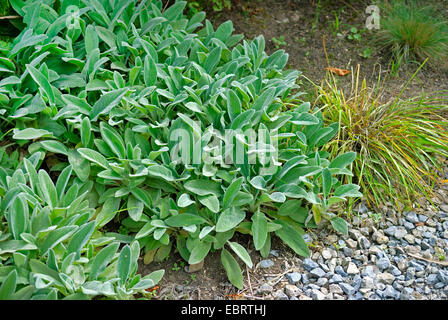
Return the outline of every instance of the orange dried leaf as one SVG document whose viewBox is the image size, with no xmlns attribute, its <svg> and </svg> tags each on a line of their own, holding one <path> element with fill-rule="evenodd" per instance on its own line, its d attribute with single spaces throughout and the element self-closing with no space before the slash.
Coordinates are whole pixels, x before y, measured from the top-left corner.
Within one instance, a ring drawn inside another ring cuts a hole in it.
<svg viewBox="0 0 448 320">
<path fill-rule="evenodd" d="M 331 67 L 327 67 L 326 70 L 330 70 L 329 71 L 336 74 L 340 76 L 345 76 L 349 74 L 350 72 L 350 70 L 335 68 Z"/>
<path fill-rule="evenodd" d="M 448 185 L 448 180 L 441 180 L 441 183 L 447 183 Z"/>
</svg>

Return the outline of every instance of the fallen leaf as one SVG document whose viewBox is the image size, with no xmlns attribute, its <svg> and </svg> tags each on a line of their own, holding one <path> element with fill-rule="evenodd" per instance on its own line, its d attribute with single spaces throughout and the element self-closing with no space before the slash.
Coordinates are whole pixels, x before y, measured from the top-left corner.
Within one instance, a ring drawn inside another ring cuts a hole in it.
<svg viewBox="0 0 448 320">
<path fill-rule="evenodd" d="M 414 224 L 417 226 L 424 226 L 425 223 L 423 222 L 418 222 Z"/>
<path fill-rule="evenodd" d="M 447 183 L 448 185 L 448 180 L 441 180 L 441 183 Z"/>
<path fill-rule="evenodd" d="M 349 74 L 350 72 L 350 70 L 335 68 L 331 67 L 327 67 L 326 70 L 330 70 L 329 71 L 336 74 L 340 76 L 345 76 Z"/>
</svg>

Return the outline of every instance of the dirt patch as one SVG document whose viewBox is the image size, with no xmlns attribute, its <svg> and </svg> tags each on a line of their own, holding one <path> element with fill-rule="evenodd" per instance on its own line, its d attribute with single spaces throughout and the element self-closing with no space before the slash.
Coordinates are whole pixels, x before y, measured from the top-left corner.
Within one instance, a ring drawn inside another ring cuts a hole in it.
<svg viewBox="0 0 448 320">
<path fill-rule="evenodd" d="M 365 22 L 367 17 L 365 10 L 370 3 L 363 1 L 349 1 L 257 0 L 248 1 L 244 0 L 236 0 L 232 2 L 232 9 L 218 13 L 209 12 L 206 17 L 212 21 L 215 27 L 228 20 L 232 20 L 236 33 L 244 34 L 246 38 L 251 39 L 261 34 L 266 38 L 266 52 L 270 54 L 279 49 L 285 50 L 289 55 L 289 62 L 287 67 L 296 69 L 302 72 L 305 77 L 318 84 L 325 78 L 327 63 L 323 45 L 323 39 L 325 35 L 325 44 L 329 63 L 332 67 L 355 70 L 357 65 L 361 66 L 360 79 L 365 78 L 371 86 L 375 85 L 380 74 L 382 79 L 387 78 L 385 86 L 385 95 L 396 96 L 401 90 L 405 82 L 411 77 L 418 67 L 417 62 L 399 70 L 398 75 L 390 75 L 389 61 L 386 57 L 386 53 L 373 45 L 374 31 L 365 29 Z M 448 74 L 447 70 L 425 67 L 409 85 L 404 94 L 405 97 L 420 94 L 422 90 L 429 92 L 448 90 Z M 352 76 L 338 77 L 341 87 L 348 88 L 351 84 Z M 348 39 L 349 34 L 353 36 L 352 27 L 357 28 L 360 40 L 352 40 Z M 311 86 L 305 79 L 301 89 L 310 93 Z M 441 7 L 442 11 L 447 11 L 446 8 Z M 366 50 L 371 50 L 369 55 Z M 438 1 L 432 1 L 438 5 Z"/>
<path fill-rule="evenodd" d="M 220 250 L 209 254 L 205 259 L 203 269 L 195 273 L 188 273 L 185 268 L 186 264 L 178 253 L 171 254 L 168 259 L 162 262 L 144 265 L 142 257 L 139 261 L 139 273 L 145 275 L 157 270 L 164 269 L 166 273 L 155 291 L 155 299 L 168 300 L 232 300 L 263 299 L 263 294 L 258 292 L 258 288 L 265 283 L 269 283 L 277 289 L 284 287 L 287 283 L 283 281 L 286 273 L 300 270 L 297 266 L 301 260 L 290 248 L 285 246 L 278 238 L 272 238 L 271 253 L 267 259 L 273 261 L 274 265 L 267 269 L 260 268 L 259 264 L 264 258 L 254 249 L 251 237 L 238 234 L 232 240 L 244 245 L 252 259 L 254 267 L 251 271 L 240 261 L 240 266 L 243 272 L 244 282 L 244 290 L 239 290 L 229 283 L 224 269 L 221 263 Z"/>
</svg>

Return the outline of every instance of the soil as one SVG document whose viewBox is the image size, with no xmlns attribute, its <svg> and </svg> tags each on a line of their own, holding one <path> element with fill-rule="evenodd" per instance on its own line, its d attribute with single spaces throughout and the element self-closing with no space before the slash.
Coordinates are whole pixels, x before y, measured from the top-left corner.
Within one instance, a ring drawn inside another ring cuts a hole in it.
<svg viewBox="0 0 448 320">
<path fill-rule="evenodd" d="M 218 13 L 208 10 L 207 17 L 213 24 L 215 28 L 227 20 L 232 20 L 236 33 L 244 34 L 246 39 L 251 39 L 261 34 L 266 38 L 266 52 L 270 54 L 279 49 L 285 50 L 289 55 L 289 61 L 287 67 L 299 70 L 304 74 L 301 80 L 301 88 L 306 94 L 304 98 L 310 101 L 316 97 L 312 83 L 320 84 L 328 75 L 326 70 L 327 66 L 351 70 L 351 74 L 344 77 L 336 76 L 339 86 L 349 91 L 357 66 L 360 65 L 360 80 L 365 78 L 368 85 L 373 86 L 377 83 L 379 76 L 383 81 L 384 99 L 397 96 L 405 84 L 418 69 L 419 64 L 415 63 L 399 69 L 398 74 L 391 75 L 388 54 L 373 45 L 374 31 L 365 30 L 366 15 L 365 10 L 370 3 L 362 1 L 264 0 L 232 0 L 232 8 Z M 247 243 L 252 260 L 256 267 L 251 270 L 246 269 L 241 263 L 245 284 L 244 289 L 239 291 L 228 282 L 225 272 L 221 264 L 220 251 L 209 254 L 205 259 L 204 268 L 195 274 L 188 273 L 181 267 L 183 259 L 177 253 L 171 254 L 169 259 L 161 263 L 140 264 L 140 272 L 144 275 L 159 269 L 165 269 L 165 275 L 154 291 L 154 299 L 262 299 L 255 289 L 262 283 L 278 284 L 281 275 L 293 270 L 292 266 L 301 258 L 277 239 L 273 239 L 272 248 L 279 256 L 268 257 L 276 263 L 267 271 L 258 268 L 257 264 L 263 259 L 253 248 L 250 238 L 246 236 L 239 236 L 238 243 Z M 426 92 L 448 90 L 448 73 L 446 69 L 426 65 L 409 84 L 402 97 L 411 97 Z M 360 32 L 361 37 L 359 41 L 346 39 L 352 27 L 356 27 Z M 439 6 L 442 14 L 448 14 L 447 8 L 439 1 L 427 1 Z M 318 241 L 312 251 L 319 250 L 323 245 Z M 370 56 L 362 56 L 365 49 L 370 49 Z M 274 39 L 284 39 L 282 44 L 276 44 Z M 339 21 L 339 28 L 335 28 L 336 15 Z M 328 58 L 328 64 L 324 49 L 324 42 Z"/>
</svg>

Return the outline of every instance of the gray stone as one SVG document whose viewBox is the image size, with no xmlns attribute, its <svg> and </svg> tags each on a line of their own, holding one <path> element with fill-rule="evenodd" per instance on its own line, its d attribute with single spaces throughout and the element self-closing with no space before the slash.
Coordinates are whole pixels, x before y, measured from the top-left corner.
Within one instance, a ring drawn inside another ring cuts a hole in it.
<svg viewBox="0 0 448 320">
<path fill-rule="evenodd" d="M 409 231 L 413 230 L 415 227 L 416 226 L 412 223 L 407 221 L 405 221 L 403 225 L 404 225 L 405 228 Z"/>
<path fill-rule="evenodd" d="M 326 272 L 320 268 L 316 268 L 310 271 L 310 275 L 316 278 L 320 278 L 325 276 Z"/>
<path fill-rule="evenodd" d="M 431 274 L 426 277 L 426 282 L 429 284 L 434 284 L 438 282 L 439 281 L 438 276 L 437 274 Z"/>
<path fill-rule="evenodd" d="M 410 222 L 413 223 L 418 223 L 419 221 L 419 219 L 416 213 L 412 211 L 405 213 L 405 219 Z"/>
<path fill-rule="evenodd" d="M 375 277 L 375 273 L 373 267 L 369 265 L 370 266 L 366 266 L 362 272 L 361 276 L 362 275 L 364 277 L 369 277 L 373 278 Z"/>
<path fill-rule="evenodd" d="M 359 270 L 356 265 L 352 262 L 351 261 L 348 265 L 346 273 L 350 275 L 358 274 L 359 272 Z"/>
<path fill-rule="evenodd" d="M 344 281 L 344 280 L 341 275 L 337 274 L 333 275 L 332 277 L 329 281 L 330 284 L 336 284 Z"/>
<path fill-rule="evenodd" d="M 342 290 L 343 290 L 345 294 L 349 295 L 353 295 L 355 293 L 355 289 L 349 284 L 345 283 L 340 283 L 339 285 Z"/>
<path fill-rule="evenodd" d="M 300 289 L 296 286 L 289 284 L 285 286 L 285 293 L 290 297 L 297 297 L 300 293 Z"/>
<path fill-rule="evenodd" d="M 406 229 L 400 228 L 399 229 L 398 228 L 394 234 L 395 238 L 400 239 L 402 239 L 407 233 Z"/>
<path fill-rule="evenodd" d="M 367 289 L 374 289 L 375 285 L 374 279 L 370 277 L 367 276 L 363 278 L 361 283 L 361 287 Z"/>
<path fill-rule="evenodd" d="M 378 268 L 382 271 L 387 269 L 389 268 L 391 264 L 389 259 L 386 257 L 379 259 L 376 264 Z"/>
<path fill-rule="evenodd" d="M 418 214 L 419 222 L 426 222 L 428 219 L 429 218 L 425 215 L 420 214 L 419 216 Z"/>
<path fill-rule="evenodd" d="M 439 270 L 437 274 L 437 276 L 440 281 L 441 282 L 445 284 L 446 285 L 448 285 L 448 271 L 443 270 Z"/>
<path fill-rule="evenodd" d="M 327 260 L 331 259 L 332 257 L 331 251 L 328 249 L 323 249 L 322 253 L 321 254 L 324 259 Z"/>
<path fill-rule="evenodd" d="M 329 280 L 326 278 L 319 278 L 316 283 L 318 286 L 323 287 L 327 284 Z"/>
<path fill-rule="evenodd" d="M 356 241 L 352 239 L 347 239 L 346 243 L 347 243 L 348 248 L 352 249 L 356 249 L 357 247 L 357 241 Z"/>
<path fill-rule="evenodd" d="M 393 226 L 388 227 L 385 231 L 384 229 L 384 231 L 386 235 L 390 236 L 394 236 L 397 229 L 397 227 Z"/>
<path fill-rule="evenodd" d="M 315 262 L 309 258 L 305 258 L 303 262 L 303 268 L 304 266 L 305 270 L 310 271 L 314 269 L 319 267 L 319 265 Z"/>
<path fill-rule="evenodd" d="M 266 294 L 270 293 L 274 290 L 272 286 L 266 283 L 265 283 L 258 288 L 258 293 L 262 294 Z"/>
<path fill-rule="evenodd" d="M 342 267 L 342 266 L 339 265 L 335 267 L 335 272 L 338 274 L 343 277 L 347 277 L 348 275 L 344 270 Z"/>
<path fill-rule="evenodd" d="M 395 266 L 391 265 L 389 268 L 389 272 L 396 277 L 400 276 L 403 273 Z"/>
<path fill-rule="evenodd" d="M 391 298 L 398 299 L 400 295 L 400 293 L 395 290 L 392 285 L 387 285 L 385 290 L 383 292 L 383 296 L 386 298 Z"/>
<path fill-rule="evenodd" d="M 390 273 L 388 272 L 384 272 L 379 274 L 378 274 L 377 278 L 378 282 L 386 284 L 390 284 L 390 285 L 395 281 L 395 277 Z"/>
<path fill-rule="evenodd" d="M 305 285 L 309 283 L 309 281 L 308 274 L 302 274 L 301 279 L 302 283 Z"/>
<path fill-rule="evenodd" d="M 263 260 L 259 263 L 259 267 L 262 268 L 269 268 L 273 266 L 274 266 L 274 262 L 272 260 L 268 259 L 264 260 Z"/>
<path fill-rule="evenodd" d="M 270 250 L 270 255 L 275 256 L 273 257 L 278 257 L 279 255 L 278 251 L 276 250 Z"/>
<path fill-rule="evenodd" d="M 363 249 L 369 249 L 371 245 L 370 241 L 365 237 L 361 237 L 359 240 L 360 247 Z"/>
<path fill-rule="evenodd" d="M 315 300 L 325 300 L 326 298 L 326 296 L 320 291 L 316 289 L 313 289 L 311 293 L 311 297 Z"/>
<path fill-rule="evenodd" d="M 283 289 L 278 289 L 280 290 L 275 291 L 273 294 L 274 299 L 279 300 L 289 300 L 288 296 L 285 293 Z"/>
<path fill-rule="evenodd" d="M 302 278 L 300 273 L 296 272 L 291 272 L 293 273 L 288 273 L 286 274 L 286 278 L 287 278 L 290 284 L 295 284 L 299 282 L 300 282 L 301 278 Z"/>
<path fill-rule="evenodd" d="M 362 282 L 362 278 L 358 275 L 355 275 L 352 280 L 350 284 L 354 287 L 357 292 L 361 287 Z"/>
<path fill-rule="evenodd" d="M 410 244 L 414 244 L 415 242 L 415 237 L 411 234 L 407 234 L 404 236 L 404 240 Z"/>
<path fill-rule="evenodd" d="M 330 284 L 329 287 L 329 292 L 333 294 L 337 294 L 341 295 L 343 294 L 343 290 L 341 288 L 338 284 Z"/>
</svg>

